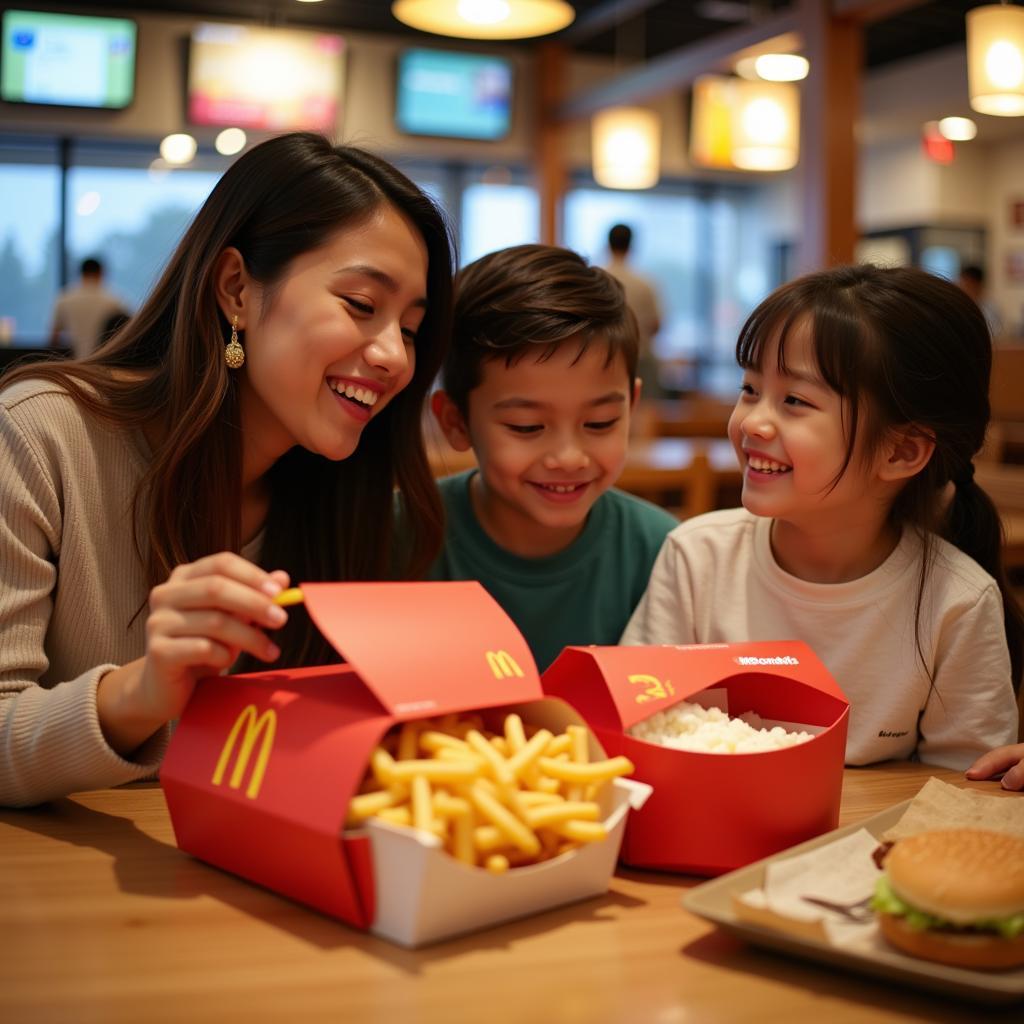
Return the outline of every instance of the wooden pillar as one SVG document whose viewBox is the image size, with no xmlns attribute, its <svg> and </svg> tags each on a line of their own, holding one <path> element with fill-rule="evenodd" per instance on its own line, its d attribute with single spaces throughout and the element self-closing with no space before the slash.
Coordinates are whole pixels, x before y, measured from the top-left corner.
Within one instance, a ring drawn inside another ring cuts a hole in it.
<svg viewBox="0 0 1024 1024">
<path fill-rule="evenodd" d="M 801 154 L 798 172 L 801 222 L 795 270 L 800 273 L 853 261 L 858 233 L 856 223 L 856 186 L 858 155 L 854 129 L 859 112 L 863 56 L 863 27 L 857 19 L 833 15 L 831 0 L 799 0 L 799 30 L 804 42 L 803 52 L 810 62 L 810 74 L 803 84 L 801 100 Z"/>
<path fill-rule="evenodd" d="M 537 141 L 535 167 L 540 203 L 540 241 L 545 244 L 560 245 L 561 227 L 561 205 L 567 188 L 568 178 L 565 153 L 565 124 L 556 118 L 556 111 L 565 98 L 567 57 L 565 45 L 557 42 L 549 41 L 541 44 L 538 50 L 537 104 L 536 109 Z"/>
</svg>

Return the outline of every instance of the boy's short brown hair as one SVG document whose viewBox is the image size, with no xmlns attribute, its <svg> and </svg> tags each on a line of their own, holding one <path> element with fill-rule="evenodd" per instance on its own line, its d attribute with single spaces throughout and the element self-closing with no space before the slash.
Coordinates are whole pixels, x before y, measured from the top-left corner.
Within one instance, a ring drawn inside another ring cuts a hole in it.
<svg viewBox="0 0 1024 1024">
<path fill-rule="evenodd" d="M 607 366 L 621 353 L 625 360 L 630 388 L 636 375 L 639 340 L 636 319 L 627 304 L 621 284 L 602 268 L 591 266 L 572 250 L 552 246 L 532 244 L 506 248 L 482 257 L 461 270 L 457 276 L 452 343 L 443 365 L 443 387 L 462 415 L 467 415 L 469 393 L 480 384 L 482 363 L 502 358 L 509 367 L 539 346 L 539 361 L 549 359 L 561 344 L 571 341 L 580 346 L 579 356 L 595 341 L 607 345 Z"/>
</svg>

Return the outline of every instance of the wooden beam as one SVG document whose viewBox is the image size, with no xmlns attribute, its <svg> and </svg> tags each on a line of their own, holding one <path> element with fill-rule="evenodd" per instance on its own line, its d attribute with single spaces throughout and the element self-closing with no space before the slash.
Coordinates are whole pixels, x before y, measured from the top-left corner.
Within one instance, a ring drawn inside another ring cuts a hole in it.
<svg viewBox="0 0 1024 1024">
<path fill-rule="evenodd" d="M 558 41 L 574 46 L 606 30 L 613 29 L 617 27 L 629 18 L 636 16 L 659 4 L 662 0 L 607 0 L 579 17 L 566 29 L 558 35 Z"/>
<path fill-rule="evenodd" d="M 803 84 L 801 96 L 801 155 L 798 169 L 801 219 L 796 271 L 804 272 L 853 261 L 857 235 L 855 215 L 857 150 L 854 128 L 859 113 L 863 55 L 863 28 L 856 20 L 834 16 L 829 0 L 799 0 L 800 30 L 804 42 L 803 53 L 810 62 L 810 74 Z"/>
<path fill-rule="evenodd" d="M 797 15 L 795 9 L 788 9 L 756 23 L 716 34 L 690 46 L 684 47 L 647 62 L 640 69 L 623 74 L 614 80 L 577 95 L 561 105 L 557 116 L 563 120 L 586 118 L 605 107 L 642 101 L 688 86 L 698 75 L 719 70 L 737 52 L 797 29 Z"/>
<path fill-rule="evenodd" d="M 545 244 L 559 245 L 561 231 L 561 205 L 568 185 L 568 174 L 565 152 L 565 125 L 553 115 L 564 98 L 567 73 L 567 51 L 560 41 L 549 41 L 540 44 L 538 54 L 538 78 L 536 115 L 537 135 L 536 175 L 540 202 L 540 241 Z"/>
</svg>

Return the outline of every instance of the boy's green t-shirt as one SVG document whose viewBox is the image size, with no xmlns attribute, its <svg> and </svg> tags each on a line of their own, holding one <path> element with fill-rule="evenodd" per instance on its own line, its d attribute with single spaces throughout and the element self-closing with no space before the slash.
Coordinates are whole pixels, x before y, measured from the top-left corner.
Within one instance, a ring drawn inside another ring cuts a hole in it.
<svg viewBox="0 0 1024 1024">
<path fill-rule="evenodd" d="M 472 508 L 469 487 L 476 469 L 438 481 L 447 516 L 444 548 L 428 575 L 431 580 L 478 580 L 505 610 L 527 640 L 540 671 L 544 671 L 566 645 L 615 645 L 646 587 L 656 557 L 667 534 L 679 521 L 660 507 L 615 489 L 605 492 L 593 505 L 582 533 L 567 549 L 546 558 L 523 558 L 500 547 L 485 533 Z"/>
</svg>

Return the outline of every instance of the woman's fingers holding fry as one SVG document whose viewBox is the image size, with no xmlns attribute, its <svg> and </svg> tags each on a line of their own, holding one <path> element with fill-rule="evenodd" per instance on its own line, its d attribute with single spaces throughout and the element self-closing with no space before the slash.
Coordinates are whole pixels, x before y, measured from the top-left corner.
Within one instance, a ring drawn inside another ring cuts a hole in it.
<svg viewBox="0 0 1024 1024">
<path fill-rule="evenodd" d="M 246 584 L 222 575 L 205 575 L 192 578 L 171 579 L 152 590 L 150 600 L 151 611 L 155 612 L 165 609 L 195 610 L 202 609 L 221 611 L 233 615 L 242 620 L 257 622 L 269 628 L 280 628 L 287 620 L 287 612 L 274 604 L 268 595 Z"/>
<path fill-rule="evenodd" d="M 180 565 L 173 570 L 168 580 L 177 581 L 209 576 L 223 576 L 241 583 L 272 597 L 288 586 L 290 581 L 287 573 L 281 569 L 268 572 L 234 552 L 225 551 L 199 559 L 194 562 Z"/>
<path fill-rule="evenodd" d="M 241 650 L 265 661 L 274 661 L 281 653 L 263 631 L 230 614 L 220 611 L 203 609 L 186 611 L 176 609 L 153 612 L 146 624 L 150 648 L 157 637 L 177 639 L 190 638 L 206 639 L 234 652 L 230 665 Z"/>
<path fill-rule="evenodd" d="M 152 638 L 147 650 L 147 657 L 159 672 L 188 672 L 192 670 L 205 668 L 213 672 L 218 672 L 231 666 L 237 658 L 238 650 L 203 636 L 185 636 L 179 637 L 163 635 Z"/>
</svg>

